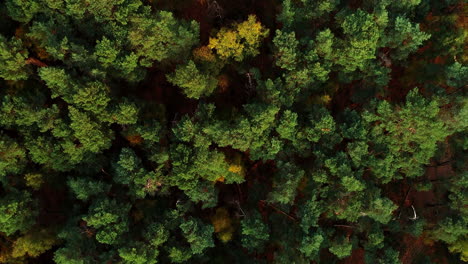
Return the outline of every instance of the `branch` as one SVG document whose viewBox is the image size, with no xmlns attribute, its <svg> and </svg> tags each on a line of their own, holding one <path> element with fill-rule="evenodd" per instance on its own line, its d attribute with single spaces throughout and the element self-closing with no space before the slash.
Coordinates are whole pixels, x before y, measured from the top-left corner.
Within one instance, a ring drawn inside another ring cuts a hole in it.
<svg viewBox="0 0 468 264">
<path fill-rule="evenodd" d="M 287 217 L 295 222 L 297 221 L 297 219 L 281 210 L 277 208 L 271 204 L 268 203 L 264 200 L 259 200 L 263 203 L 265 203 L 273 209 L 279 213 L 283 214 L 283 215 L 287 216 Z"/>
<path fill-rule="evenodd" d="M 242 208 L 241 207 L 239 201 L 235 201 L 235 202 L 238 206 L 239 209 L 242 213 L 243 214 L 239 216 L 244 217 L 246 216 L 246 215 Z"/>
<path fill-rule="evenodd" d="M 35 58 L 29 58 L 26 60 L 26 64 L 30 64 L 40 67 L 47 67 L 48 65 L 41 61 Z"/>
<path fill-rule="evenodd" d="M 332 226 L 338 227 L 342 227 L 354 229 L 355 227 L 354 226 L 346 225 L 345 225 L 336 224 Z"/>
<path fill-rule="evenodd" d="M 416 213 L 416 211 L 413 205 L 411 205 L 411 206 L 413 210 L 414 216 L 412 217 L 407 218 L 411 220 L 413 221 L 417 219 L 418 219 L 418 217 Z"/>
<path fill-rule="evenodd" d="M 446 161 L 443 162 L 439 163 L 438 163 L 435 165 L 423 165 L 426 167 L 437 167 L 442 166 L 446 164 L 450 163 L 454 160 L 450 160 Z"/>
<path fill-rule="evenodd" d="M 404 204 L 411 190 L 412 186 L 411 185 L 408 189 L 408 191 L 407 191 L 405 196 L 403 200 L 401 205 L 400 206 L 400 211 L 397 219 L 400 219 L 402 211 L 401 208 Z"/>
</svg>

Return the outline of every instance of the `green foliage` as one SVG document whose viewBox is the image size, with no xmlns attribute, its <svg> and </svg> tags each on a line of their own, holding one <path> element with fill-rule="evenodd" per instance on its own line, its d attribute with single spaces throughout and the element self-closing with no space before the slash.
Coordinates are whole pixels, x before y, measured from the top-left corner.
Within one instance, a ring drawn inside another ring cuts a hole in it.
<svg viewBox="0 0 468 264">
<path fill-rule="evenodd" d="M 296 38 L 294 32 L 283 32 L 277 29 L 273 42 L 277 48 L 278 57 L 275 62 L 277 66 L 290 71 L 294 70 L 297 66 L 298 58 L 298 51 L 297 51 L 299 43 Z"/>
<path fill-rule="evenodd" d="M 194 21 L 187 23 L 181 23 L 175 19 L 171 12 L 160 11 L 154 16 L 150 15 L 145 12 L 145 15 L 132 17 L 129 22 L 131 26 L 128 35 L 128 39 L 130 43 L 130 47 L 139 59 L 139 64 L 145 67 L 150 67 L 153 60 L 160 61 L 168 58 L 175 59 L 183 53 L 188 51 L 191 47 L 198 43 L 199 25 Z"/>
<path fill-rule="evenodd" d="M 418 94 L 418 89 L 414 89 L 407 94 L 406 102 L 401 108 L 397 109 L 386 101 L 379 102 L 371 111 L 364 113 L 363 117 L 366 121 L 375 124 L 371 132 L 371 137 L 374 144 L 373 151 L 379 154 L 371 157 L 369 165 L 372 169 L 375 176 L 381 178 L 385 183 L 397 176 L 397 172 L 401 172 L 410 177 L 420 176 L 423 172 L 421 165 L 428 163 L 430 157 L 434 156 L 437 149 L 437 143 L 445 138 L 449 133 L 445 122 L 439 118 L 440 104 L 437 99 L 429 100 Z"/>
<path fill-rule="evenodd" d="M 369 209 L 366 215 L 378 222 L 383 223 L 381 224 L 386 224 L 391 220 L 393 211 L 397 209 L 397 207 L 392 201 L 387 198 L 375 198 L 370 204 Z"/>
<path fill-rule="evenodd" d="M 135 246 L 120 248 L 119 251 L 119 256 L 123 259 L 123 263 L 134 264 L 144 264 L 146 263 L 153 264 L 157 263 L 157 257 L 159 252 L 155 249 L 143 243 L 139 242 L 135 242 Z"/>
<path fill-rule="evenodd" d="M 461 64 L 462 63 L 455 62 L 455 63 L 446 68 L 447 83 L 448 85 L 459 88 L 463 87 L 468 81 L 468 67 Z"/>
<path fill-rule="evenodd" d="M 273 190 L 269 193 L 268 200 L 274 203 L 287 204 L 292 204 L 296 195 L 296 190 L 305 173 L 292 163 L 288 163 L 279 161 L 277 165 L 278 167 L 278 171 L 274 178 L 273 185 Z"/>
<path fill-rule="evenodd" d="M 193 254 L 199 254 L 203 253 L 206 248 L 214 247 L 213 234 L 214 230 L 213 226 L 202 223 L 200 220 L 194 219 L 190 219 L 184 222 L 180 226 L 180 230 L 181 228 L 183 234 L 187 241 L 190 245 L 191 250 Z"/>
<path fill-rule="evenodd" d="M 106 131 L 99 123 L 92 120 L 89 115 L 73 107 L 69 107 L 69 115 L 71 122 L 70 127 L 74 133 L 74 137 L 78 140 L 84 149 L 89 151 L 95 153 L 99 152 L 110 147 L 113 136 L 108 130 Z"/>
<path fill-rule="evenodd" d="M 322 244 L 325 238 L 324 238 L 323 234 L 319 232 L 314 234 L 310 236 L 309 235 L 304 237 L 302 241 L 301 246 L 299 249 L 305 256 L 313 260 L 313 259 L 317 259 Z"/>
<path fill-rule="evenodd" d="M 266 242 L 269 238 L 269 227 L 263 222 L 259 213 L 255 211 L 252 215 L 246 217 L 241 221 L 242 235 L 241 242 L 242 240 L 242 246 L 246 248 L 250 251 L 256 250 L 261 251 Z"/>
<path fill-rule="evenodd" d="M 291 110 L 286 110 L 280 119 L 280 122 L 276 129 L 276 130 L 281 137 L 281 138 L 286 139 L 293 141 L 296 139 L 297 128 L 296 128 L 298 124 L 297 119 L 298 115 L 296 113 L 289 111 Z"/>
<path fill-rule="evenodd" d="M 77 199 L 85 201 L 89 200 L 90 198 L 99 194 L 107 192 L 110 188 L 110 185 L 106 184 L 102 181 L 98 181 L 87 178 L 70 178 L 67 183 L 70 189 L 74 194 Z"/>
<path fill-rule="evenodd" d="M 366 263 L 370 263 L 387 264 L 385 263 L 392 264 L 400 264 L 401 262 L 399 258 L 399 252 L 391 248 L 387 249 L 385 249 L 383 253 L 374 254 L 368 253 L 365 255 L 365 259 Z"/>
<path fill-rule="evenodd" d="M 128 231 L 128 222 L 127 215 L 130 208 L 130 205 L 119 203 L 115 200 L 105 199 L 99 199 L 92 204 L 89 209 L 88 215 L 83 218 L 87 225 L 97 229 L 96 240 L 101 243 L 110 245 L 118 243 L 124 233 Z"/>
<path fill-rule="evenodd" d="M 341 44 L 343 48 L 337 62 L 344 67 L 344 72 L 351 72 L 358 69 L 363 70 L 366 64 L 370 60 L 375 58 L 375 51 L 378 43 L 379 35 L 379 30 L 373 19 L 373 15 L 361 10 L 357 10 L 357 12 L 347 15 L 341 23 L 341 27 L 346 37 L 345 41 Z"/>
<path fill-rule="evenodd" d="M 340 259 L 342 259 L 346 257 L 351 255 L 352 248 L 352 244 L 344 238 L 340 238 L 338 242 L 337 240 L 334 244 L 333 242 L 332 246 L 328 250 Z"/>
<path fill-rule="evenodd" d="M 417 50 L 418 48 L 424 41 L 429 39 L 431 35 L 420 31 L 419 25 L 411 23 L 409 19 L 405 17 L 398 16 L 395 20 L 393 29 L 390 32 L 389 37 L 385 45 L 395 49 L 395 51 L 392 55 L 393 59 L 397 60 L 401 60 L 407 58 L 409 54 Z"/>
<path fill-rule="evenodd" d="M 168 76 L 168 80 L 172 83 L 182 88 L 184 93 L 188 97 L 197 99 L 203 96 L 209 95 L 213 92 L 217 85 L 217 79 L 212 76 L 203 73 L 198 70 L 194 62 L 190 60 L 187 64 L 181 67 L 178 67 L 173 75 Z"/>
<path fill-rule="evenodd" d="M 5 135 L 0 134 L 0 182 L 4 182 L 5 180 L 4 178 L 10 174 L 17 174 L 21 172 L 26 164 L 26 153 L 24 149 L 15 141 L 11 138 Z"/>
<path fill-rule="evenodd" d="M 28 78 L 27 64 L 26 60 L 28 56 L 28 51 L 22 47 L 22 41 L 18 39 L 12 38 L 9 42 L 5 37 L 1 35 L 0 36 L 0 77 L 6 80 L 23 80 Z"/>
<path fill-rule="evenodd" d="M 31 194 L 25 191 L 20 191 L 15 189 L 11 189 L 6 195 L 0 198 L 0 210 L 1 214 L 0 219 L 0 231 L 4 233 L 9 236 L 13 234 L 18 231 L 23 233 L 30 229 L 35 223 L 38 212 L 37 201 L 32 199 Z"/>
<path fill-rule="evenodd" d="M 458 0 L 436 1 L 353 1 L 321 0 L 245 1 L 247 5 L 231 1 L 56 0 L 7 0 L 0 2 L 0 208 L 0 263 L 54 262 L 60 264 L 115 263 L 327 263 L 356 262 L 387 264 L 406 262 L 454 262 L 467 260 L 467 155 L 468 101 L 464 90 L 467 82 L 466 28 L 463 24 L 465 6 Z M 435 249 L 412 254 L 412 242 L 430 244 L 440 241 Z M 416 207 L 418 219 L 412 219 L 411 205 Z"/>
<path fill-rule="evenodd" d="M 465 216 L 461 218 L 447 218 L 441 221 L 438 226 L 436 230 L 434 230 L 434 235 L 437 239 L 445 242 L 451 244 L 455 242 L 459 239 L 463 239 L 468 233 L 466 229 L 466 221 Z"/>
</svg>

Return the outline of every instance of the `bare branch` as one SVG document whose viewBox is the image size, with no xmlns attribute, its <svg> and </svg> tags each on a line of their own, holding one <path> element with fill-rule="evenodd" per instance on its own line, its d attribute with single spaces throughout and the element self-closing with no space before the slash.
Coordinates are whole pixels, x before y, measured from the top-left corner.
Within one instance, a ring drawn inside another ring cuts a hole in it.
<svg viewBox="0 0 468 264">
<path fill-rule="evenodd" d="M 413 205 L 411 205 L 411 206 L 413 210 L 414 216 L 412 217 L 407 218 L 411 220 L 413 221 L 418 219 L 418 217 L 416 213 L 416 211 Z"/>
</svg>

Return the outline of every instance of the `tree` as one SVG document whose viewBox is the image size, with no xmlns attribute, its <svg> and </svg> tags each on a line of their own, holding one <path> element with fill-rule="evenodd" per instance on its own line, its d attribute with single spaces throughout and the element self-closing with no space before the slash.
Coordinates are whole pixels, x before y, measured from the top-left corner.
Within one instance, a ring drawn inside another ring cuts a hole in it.
<svg viewBox="0 0 468 264">
<path fill-rule="evenodd" d="M 347 239 L 343 238 L 337 238 L 339 239 L 335 240 L 331 247 L 329 249 L 331 253 L 332 253 L 340 259 L 342 259 L 346 257 L 351 255 L 353 245 Z"/>
<path fill-rule="evenodd" d="M 112 179 L 117 183 L 129 186 L 131 195 L 138 198 L 144 198 L 148 194 L 154 195 L 157 190 L 161 187 L 163 181 L 161 173 L 157 171 L 152 172 L 148 171 L 143 167 L 141 159 L 137 157 L 134 151 L 129 148 L 123 148 L 119 156 L 119 159 L 115 165 L 115 175 Z"/>
<path fill-rule="evenodd" d="M 191 250 L 193 254 L 199 254 L 203 253 L 205 249 L 209 248 L 214 246 L 212 235 L 214 231 L 213 226 L 204 224 L 200 220 L 191 218 L 187 221 L 183 222 L 180 226 L 183 234 L 187 241 L 190 245 Z"/>
<path fill-rule="evenodd" d="M 254 15 L 250 15 L 247 20 L 234 26 L 233 29 L 223 28 L 218 32 L 215 38 L 210 38 L 208 47 L 215 50 L 217 55 L 224 60 L 233 59 L 238 62 L 242 61 L 246 57 L 258 55 L 258 49 L 260 46 L 261 42 L 268 34 L 268 29 L 264 29 L 260 23 L 256 21 L 256 17 Z"/>
<path fill-rule="evenodd" d="M 70 126 L 73 131 L 76 138 L 80 143 L 84 149 L 89 151 L 95 153 L 99 152 L 110 147 L 113 136 L 112 132 L 105 128 L 99 123 L 94 121 L 84 112 L 82 112 L 77 109 L 73 107 L 69 107 L 69 116 L 71 120 Z"/>
<path fill-rule="evenodd" d="M 301 243 L 301 247 L 299 249 L 306 257 L 312 260 L 317 259 L 320 250 L 323 242 L 325 239 L 322 233 L 318 232 L 312 235 L 308 235 L 304 237 Z"/>
<path fill-rule="evenodd" d="M 26 159 L 26 153 L 24 149 L 15 141 L 11 138 L 7 136 L 0 132 L 0 182 L 4 183 L 5 179 L 4 177 L 10 174 L 17 174 L 21 172 L 26 164 L 27 160 Z"/>
<path fill-rule="evenodd" d="M 228 1 L 80 0 L 0 0 L 0 242 L 0 263 L 54 262 L 61 264 L 116 263 L 317 263 L 363 262 L 381 264 L 395 264 L 401 262 L 454 262 L 467 260 L 467 154 L 468 101 L 465 95 L 466 75 L 466 27 L 463 23 L 465 5 L 458 0 L 365 1 L 310 0 L 250 1 L 244 6 Z M 432 240 L 441 242 L 449 250 L 424 250 L 420 260 L 405 250 L 411 234 L 415 241 Z M 407 201 L 420 202 L 422 190 L 434 194 L 417 220 L 406 216 Z M 246 13 L 261 10 L 261 17 Z"/>
<path fill-rule="evenodd" d="M 459 88 L 463 87 L 467 82 L 468 81 L 466 76 L 468 75 L 468 67 L 464 66 L 461 64 L 457 62 L 455 62 L 455 63 L 447 67 L 446 72 L 447 80 L 447 84 L 454 87 Z"/>
<path fill-rule="evenodd" d="M 52 248 L 58 242 L 54 233 L 49 230 L 43 229 L 39 230 L 32 230 L 32 232 L 29 232 L 23 236 L 19 237 L 13 244 L 12 256 L 16 258 L 20 257 L 27 256 L 34 258 L 40 255 L 46 251 Z"/>
<path fill-rule="evenodd" d="M 31 194 L 25 191 L 21 191 L 16 189 L 11 189 L 6 195 L 0 198 L 0 210 L 1 214 L 0 219 L 0 231 L 5 233 L 8 236 L 13 234 L 18 231 L 22 233 L 26 232 L 28 230 L 35 224 L 38 213 L 37 201 L 32 199 Z"/>
<path fill-rule="evenodd" d="M 234 230 L 231 219 L 229 213 L 225 208 L 221 207 L 216 209 L 216 214 L 211 217 L 211 221 L 213 225 L 214 229 L 214 232 L 217 233 L 218 238 L 224 243 L 226 243 L 232 239 Z"/>
<path fill-rule="evenodd" d="M 395 60 L 401 60 L 407 58 L 409 54 L 415 52 L 418 48 L 425 40 L 429 39 L 431 35 L 427 33 L 420 31 L 418 24 L 411 23 L 409 19 L 405 17 L 397 16 L 394 22 L 394 26 L 388 35 L 389 36 L 386 42 L 386 46 L 396 49 L 394 53 L 392 53 L 392 58 Z"/>
<path fill-rule="evenodd" d="M 299 182 L 303 179 L 305 172 L 294 165 L 292 163 L 279 161 L 277 165 L 279 171 L 275 174 L 273 182 L 273 190 L 268 195 L 268 199 L 270 202 L 284 204 L 292 204 L 296 195 Z"/>
<path fill-rule="evenodd" d="M 89 178 L 79 177 L 81 178 L 70 178 L 67 182 L 70 189 L 74 194 L 76 198 L 80 200 L 87 201 L 92 197 L 105 192 L 109 191 L 111 186 L 101 181 L 97 181 Z"/>
<path fill-rule="evenodd" d="M 375 58 L 375 54 L 379 38 L 379 31 L 378 26 L 374 23 L 372 14 L 370 14 L 362 10 L 357 10 L 356 12 L 345 16 L 341 23 L 341 27 L 346 37 L 345 41 L 341 44 L 343 48 L 340 50 L 341 56 L 338 57 L 337 63 L 344 67 L 343 72 L 351 72 L 358 69 L 363 70 L 365 66 L 370 60 Z"/>
<path fill-rule="evenodd" d="M 287 110 L 283 112 L 283 113 L 278 126 L 277 125 L 276 130 L 281 137 L 281 138 L 286 139 L 293 141 L 297 140 L 296 139 L 296 135 L 298 132 L 297 126 L 298 124 L 297 120 L 298 116 L 298 114 L 290 111 L 291 110 Z"/>
<path fill-rule="evenodd" d="M 256 211 L 249 216 L 242 219 L 241 224 L 242 232 L 241 230 L 242 235 L 241 242 L 242 242 L 242 246 L 246 248 L 250 251 L 256 250 L 261 251 L 266 242 L 269 238 L 269 229 L 267 225 L 263 222 L 259 213 Z"/>
<path fill-rule="evenodd" d="M 398 110 L 386 101 L 381 101 L 370 111 L 364 112 L 363 119 L 372 124 L 380 123 L 372 128 L 371 134 L 372 141 L 375 143 L 373 151 L 379 154 L 371 156 L 370 162 L 370 166 L 376 176 L 382 179 L 383 182 L 387 182 L 393 178 L 399 176 L 395 175 L 400 171 L 409 177 L 413 177 L 420 176 L 423 172 L 421 165 L 426 164 L 434 154 L 437 148 L 437 143 L 445 138 L 449 133 L 445 122 L 439 118 L 439 101 L 436 99 L 427 99 L 418 94 L 417 89 L 414 89 L 407 94 L 406 104 Z"/>
<path fill-rule="evenodd" d="M 26 60 L 28 56 L 28 51 L 22 47 L 22 40 L 13 38 L 9 41 L 2 35 L 0 35 L 0 77 L 6 80 L 23 80 L 28 78 L 28 66 Z"/>
<path fill-rule="evenodd" d="M 155 16 L 149 14 L 149 12 L 144 12 L 144 15 L 136 16 L 130 18 L 130 28 L 128 38 L 130 45 L 130 49 L 133 50 L 139 59 L 139 65 L 146 67 L 150 67 L 153 60 L 160 61 L 170 58 L 174 59 L 189 51 L 191 47 L 198 43 L 199 25 L 194 21 L 187 23 L 182 23 L 176 20 L 171 12 L 162 11 L 158 11 Z"/>
<path fill-rule="evenodd" d="M 275 37 L 273 40 L 273 42 L 278 50 L 277 53 L 278 58 L 276 60 L 276 65 L 284 69 L 291 71 L 295 70 L 297 66 L 299 59 L 298 57 L 300 54 L 298 50 L 299 41 L 297 40 L 294 32 L 284 32 L 280 30 L 276 30 Z"/>
<path fill-rule="evenodd" d="M 174 74 L 168 76 L 168 80 L 172 83 L 182 88 L 184 93 L 188 97 L 197 99 L 203 96 L 206 96 L 211 94 L 217 86 L 218 80 L 212 76 L 203 73 L 198 70 L 194 62 L 190 60 L 186 65 L 177 68 Z"/>
<path fill-rule="evenodd" d="M 128 222 L 127 215 L 131 205 L 119 203 L 115 200 L 105 199 L 102 198 L 92 203 L 88 211 L 88 215 L 82 218 L 86 223 L 86 225 L 97 229 L 96 240 L 101 243 L 113 245 L 119 243 L 123 234 L 128 231 Z"/>
<path fill-rule="evenodd" d="M 159 251 L 141 242 L 135 242 L 133 246 L 124 247 L 119 249 L 119 256 L 123 259 L 123 263 L 134 264 L 143 264 L 145 263 L 154 264 L 158 262 L 157 258 Z"/>
</svg>

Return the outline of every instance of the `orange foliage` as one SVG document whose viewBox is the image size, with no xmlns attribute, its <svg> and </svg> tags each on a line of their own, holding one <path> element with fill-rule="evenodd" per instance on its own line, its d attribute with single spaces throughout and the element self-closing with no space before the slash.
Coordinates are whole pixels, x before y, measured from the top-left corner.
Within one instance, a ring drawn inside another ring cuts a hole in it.
<svg viewBox="0 0 468 264">
<path fill-rule="evenodd" d="M 15 29 L 15 37 L 19 38 L 20 39 L 24 38 L 25 34 L 24 28 L 21 26 Z"/>
<path fill-rule="evenodd" d="M 141 144 L 143 142 L 143 138 L 139 135 L 138 134 L 136 135 L 132 135 L 126 136 L 126 138 L 132 146 Z"/>
<path fill-rule="evenodd" d="M 229 86 L 230 82 L 229 84 L 229 77 L 225 74 L 223 74 L 218 77 L 218 85 L 221 89 L 221 91 L 226 91 Z"/>
<path fill-rule="evenodd" d="M 37 46 L 36 45 L 35 51 L 37 55 L 40 59 L 48 59 L 50 56 L 46 51 L 44 48 Z"/>
<path fill-rule="evenodd" d="M 0 263 L 8 263 L 11 258 L 11 252 L 12 250 L 11 245 L 7 245 L 3 243 L 1 243 L 0 246 Z"/>
<path fill-rule="evenodd" d="M 211 49 L 207 46 L 202 46 L 193 50 L 193 55 L 195 59 L 196 60 L 208 62 L 214 62 L 216 58 L 215 57 Z"/>
<path fill-rule="evenodd" d="M 215 180 L 215 184 L 217 182 L 223 183 L 225 181 L 225 177 L 223 176 L 220 177 Z"/>
</svg>

